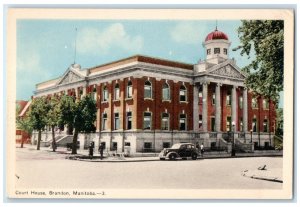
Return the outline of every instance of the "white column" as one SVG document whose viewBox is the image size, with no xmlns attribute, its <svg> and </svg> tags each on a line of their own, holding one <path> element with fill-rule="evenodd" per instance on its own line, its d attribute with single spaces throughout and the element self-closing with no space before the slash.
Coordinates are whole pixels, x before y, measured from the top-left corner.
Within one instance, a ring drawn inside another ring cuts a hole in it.
<svg viewBox="0 0 300 207">
<path fill-rule="evenodd" d="M 217 132 L 221 131 L 221 98 L 220 87 L 223 85 L 219 83 L 217 83 L 216 86 L 215 90 L 216 94 L 215 92 L 216 98 L 216 113 L 215 117 L 216 125 L 216 130 Z"/>
<path fill-rule="evenodd" d="M 248 107 L 247 92 L 247 88 L 244 88 L 243 91 L 243 131 L 246 132 L 248 131 Z"/>
<path fill-rule="evenodd" d="M 195 82 L 193 90 L 193 118 L 194 122 L 193 125 L 194 131 L 199 131 L 199 89 L 198 84 L 197 86 Z"/>
<path fill-rule="evenodd" d="M 207 119 L 208 117 L 207 116 L 208 104 L 207 103 L 208 99 L 207 101 L 208 93 L 208 85 L 207 83 L 203 83 L 203 102 L 202 117 L 203 131 L 207 131 L 207 122 L 208 124 Z"/>
<path fill-rule="evenodd" d="M 82 90 L 83 90 L 83 94 L 81 95 L 86 96 L 86 87 L 84 86 Z"/>
<path fill-rule="evenodd" d="M 231 118 L 233 123 L 234 121 L 235 125 L 234 129 L 231 130 L 236 131 L 236 128 L 238 127 L 236 127 L 238 123 L 237 120 L 237 107 L 236 107 L 237 105 L 236 90 L 237 87 L 235 86 L 232 87 L 232 91 L 231 96 L 232 96 L 231 111 Z"/>
</svg>

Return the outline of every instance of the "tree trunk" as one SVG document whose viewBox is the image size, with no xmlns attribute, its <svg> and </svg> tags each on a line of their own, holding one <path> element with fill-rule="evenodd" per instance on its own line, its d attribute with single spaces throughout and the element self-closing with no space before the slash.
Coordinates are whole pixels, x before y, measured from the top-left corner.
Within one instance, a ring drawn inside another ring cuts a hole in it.
<svg viewBox="0 0 300 207">
<path fill-rule="evenodd" d="M 72 154 L 77 154 L 77 143 L 78 135 L 78 131 L 75 127 L 75 130 L 73 138 L 72 150 Z"/>
<path fill-rule="evenodd" d="M 23 132 L 21 132 L 21 148 L 23 148 L 24 143 L 24 139 Z"/>
<path fill-rule="evenodd" d="M 52 126 L 52 148 L 54 153 L 56 150 L 56 146 L 57 148 L 56 143 L 54 130 L 55 126 Z"/>
<path fill-rule="evenodd" d="M 41 130 L 39 130 L 38 133 L 38 139 L 37 146 L 37 150 L 40 150 L 40 146 L 41 136 Z"/>
</svg>

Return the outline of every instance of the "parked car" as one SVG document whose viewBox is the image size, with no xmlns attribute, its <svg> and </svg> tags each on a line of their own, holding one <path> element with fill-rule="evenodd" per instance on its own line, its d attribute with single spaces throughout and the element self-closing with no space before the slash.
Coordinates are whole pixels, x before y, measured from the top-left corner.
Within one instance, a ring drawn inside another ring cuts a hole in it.
<svg viewBox="0 0 300 207">
<path fill-rule="evenodd" d="M 160 152 L 159 156 L 160 160 L 165 160 L 166 158 L 172 160 L 174 160 L 178 158 L 186 159 L 189 157 L 190 157 L 194 160 L 196 160 L 199 153 L 197 149 L 194 144 L 190 143 L 176 143 L 178 144 L 174 144 L 171 148 L 165 148 Z"/>
</svg>

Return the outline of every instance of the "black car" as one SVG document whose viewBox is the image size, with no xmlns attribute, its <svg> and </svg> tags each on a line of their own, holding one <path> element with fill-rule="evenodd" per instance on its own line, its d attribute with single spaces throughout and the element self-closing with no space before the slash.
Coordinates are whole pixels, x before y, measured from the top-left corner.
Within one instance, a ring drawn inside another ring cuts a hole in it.
<svg viewBox="0 0 300 207">
<path fill-rule="evenodd" d="M 165 160 L 167 158 L 171 160 L 174 160 L 178 158 L 186 159 L 189 157 L 190 157 L 194 160 L 196 160 L 198 155 L 198 151 L 194 144 L 190 143 L 176 143 L 178 144 L 174 144 L 171 148 L 165 148 L 160 152 L 159 157 L 161 160 Z"/>
</svg>

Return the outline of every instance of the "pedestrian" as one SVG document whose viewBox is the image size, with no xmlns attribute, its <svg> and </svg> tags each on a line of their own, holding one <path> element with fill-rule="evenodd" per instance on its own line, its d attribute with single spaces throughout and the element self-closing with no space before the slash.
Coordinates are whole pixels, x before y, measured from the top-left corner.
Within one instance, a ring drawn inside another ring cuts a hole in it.
<svg viewBox="0 0 300 207">
<path fill-rule="evenodd" d="M 91 160 L 93 157 L 93 153 L 94 149 L 93 144 L 91 141 L 89 148 L 89 156 Z"/>
<path fill-rule="evenodd" d="M 200 146 L 201 157 L 202 156 L 203 158 L 204 152 L 204 147 L 203 142 Z"/>
<path fill-rule="evenodd" d="M 104 148 L 103 150 L 104 147 L 102 143 L 99 145 L 99 149 L 98 150 L 100 154 L 100 158 L 102 161 L 103 157 L 103 152 Z"/>
<path fill-rule="evenodd" d="M 198 142 L 196 142 L 196 148 L 198 152 L 199 154 L 200 152 L 200 146 Z"/>
</svg>

